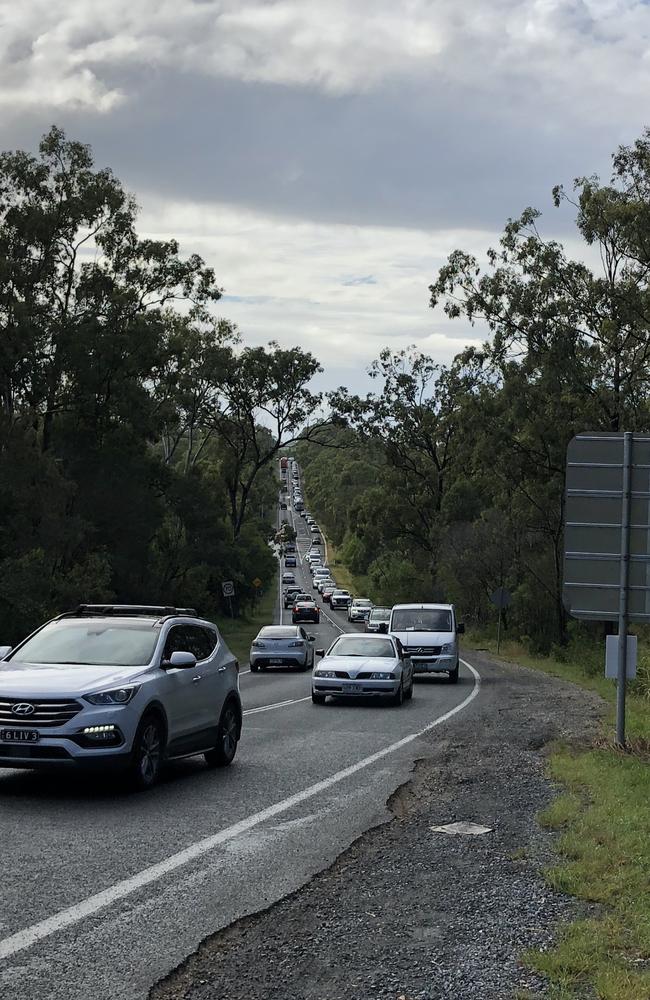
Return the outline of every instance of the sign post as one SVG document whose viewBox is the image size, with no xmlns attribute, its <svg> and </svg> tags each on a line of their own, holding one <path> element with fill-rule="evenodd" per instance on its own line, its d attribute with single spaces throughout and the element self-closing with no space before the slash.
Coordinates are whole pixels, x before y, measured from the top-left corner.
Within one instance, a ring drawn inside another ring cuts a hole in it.
<svg viewBox="0 0 650 1000">
<path fill-rule="evenodd" d="M 232 600 L 235 592 L 234 581 L 223 581 L 222 584 L 222 590 L 224 597 L 227 597 L 229 602 L 230 615 L 234 620 L 234 612 Z"/>
<path fill-rule="evenodd" d="M 497 633 L 497 647 L 496 651 L 498 656 L 500 648 L 500 640 L 502 617 L 502 610 L 507 607 L 508 607 L 511 602 L 511 594 L 505 588 L 501 586 L 489 597 L 491 601 L 499 610 Z"/>
<path fill-rule="evenodd" d="M 616 433 L 587 432 L 576 436 L 567 449 L 564 576 L 563 597 L 565 608 L 574 618 L 596 621 L 616 621 L 618 625 L 617 652 L 616 743 L 625 745 L 625 707 L 626 683 L 631 674 L 628 668 L 628 634 L 629 622 L 650 622 L 650 435 L 630 432 Z"/>
</svg>

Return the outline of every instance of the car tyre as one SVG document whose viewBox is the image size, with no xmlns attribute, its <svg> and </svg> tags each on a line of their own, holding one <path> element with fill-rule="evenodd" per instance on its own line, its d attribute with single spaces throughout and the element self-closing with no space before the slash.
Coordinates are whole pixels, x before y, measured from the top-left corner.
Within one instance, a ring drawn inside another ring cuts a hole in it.
<svg viewBox="0 0 650 1000">
<path fill-rule="evenodd" d="M 214 748 L 204 754 L 206 762 L 209 767 L 223 767 L 231 764 L 236 754 L 239 735 L 239 719 L 237 709 L 234 702 L 231 698 L 223 707 L 218 725 L 217 740 Z"/>
<path fill-rule="evenodd" d="M 158 779 L 163 762 L 165 737 L 163 723 L 157 715 L 150 713 L 143 717 L 139 724 L 133 744 L 129 769 L 129 777 L 131 785 L 136 789 L 142 791 L 152 788 Z"/>
<path fill-rule="evenodd" d="M 324 705 L 326 701 L 326 695 L 319 694 L 312 690 L 312 703 L 316 705 Z"/>
<path fill-rule="evenodd" d="M 404 692 L 403 681 L 400 681 L 400 685 L 397 693 L 392 696 L 390 703 L 395 706 L 400 706 L 403 704 L 405 695 L 404 696 Z"/>
<path fill-rule="evenodd" d="M 414 688 L 414 681 L 412 676 L 411 682 L 407 690 L 404 695 L 405 700 L 411 700 L 413 696 Z"/>
<path fill-rule="evenodd" d="M 257 663 L 252 663 L 251 662 L 250 667 L 251 672 L 258 672 L 259 667 Z"/>
<path fill-rule="evenodd" d="M 458 661 L 455 668 L 453 671 L 449 671 L 448 677 L 449 683 L 455 684 L 458 683 L 459 677 L 459 665 Z"/>
</svg>

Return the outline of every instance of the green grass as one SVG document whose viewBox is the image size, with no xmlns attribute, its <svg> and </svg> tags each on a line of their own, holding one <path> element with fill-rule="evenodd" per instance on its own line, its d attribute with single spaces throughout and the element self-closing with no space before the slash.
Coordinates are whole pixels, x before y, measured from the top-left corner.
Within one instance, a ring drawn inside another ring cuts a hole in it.
<svg viewBox="0 0 650 1000">
<path fill-rule="evenodd" d="M 241 666 L 248 665 L 251 642 L 263 624 L 272 624 L 277 596 L 274 588 L 269 588 L 268 592 L 262 595 L 254 610 L 243 617 L 232 619 L 228 617 L 218 617 L 216 620 L 221 633 L 227 645 L 237 658 Z"/>
<path fill-rule="evenodd" d="M 564 787 L 564 791 L 540 817 L 542 824 L 559 832 L 557 846 L 559 861 L 545 873 L 554 889 L 598 905 L 596 913 L 561 930 L 556 945 L 547 952 L 529 952 L 524 960 L 549 978 L 551 998 L 567 1000 L 586 995 L 606 1000 L 650 1000 L 650 703 L 641 686 L 627 697 L 628 753 L 613 744 L 615 684 L 593 673 L 593 663 L 567 661 L 531 655 L 515 642 L 502 643 L 501 658 L 531 667 L 598 692 L 610 706 L 597 744 L 583 748 L 559 748 L 549 759 L 550 776 Z M 494 648 L 494 641 L 479 641 L 475 644 Z"/>
<path fill-rule="evenodd" d="M 367 578 L 362 576 L 355 576 L 341 559 L 339 553 L 338 549 L 325 535 L 324 537 L 327 542 L 328 562 L 338 586 L 349 591 L 353 596 L 368 597 L 368 589 Z"/>
</svg>

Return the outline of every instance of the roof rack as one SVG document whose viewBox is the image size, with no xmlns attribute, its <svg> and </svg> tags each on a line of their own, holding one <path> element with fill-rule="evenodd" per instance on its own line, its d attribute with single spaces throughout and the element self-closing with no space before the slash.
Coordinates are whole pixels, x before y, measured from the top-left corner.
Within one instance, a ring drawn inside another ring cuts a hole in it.
<svg viewBox="0 0 650 1000">
<path fill-rule="evenodd" d="M 170 606 L 125 605 L 105 604 L 80 604 L 75 611 L 65 613 L 65 617 L 104 616 L 137 617 L 137 616 L 158 617 L 190 616 L 197 617 L 197 611 L 193 608 L 178 608 Z"/>
</svg>

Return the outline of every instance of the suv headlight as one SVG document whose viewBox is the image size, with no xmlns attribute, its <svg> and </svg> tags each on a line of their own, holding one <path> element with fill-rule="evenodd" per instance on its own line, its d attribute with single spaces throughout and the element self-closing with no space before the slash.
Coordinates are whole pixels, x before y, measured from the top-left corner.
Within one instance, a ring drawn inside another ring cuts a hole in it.
<svg viewBox="0 0 650 1000">
<path fill-rule="evenodd" d="M 372 673 L 370 679 L 373 680 L 382 680 L 395 679 L 394 673 L 377 671 Z"/>
<path fill-rule="evenodd" d="M 131 685 L 111 690 L 84 695 L 85 700 L 94 705 L 124 705 L 131 701 L 139 689 L 141 685 Z"/>
<path fill-rule="evenodd" d="M 331 679 L 336 677 L 335 671 L 331 670 L 317 670 L 315 676 L 321 678 L 327 678 Z"/>
<path fill-rule="evenodd" d="M 441 654 L 448 654 L 453 652 L 453 643 L 446 643 L 441 646 Z"/>
</svg>

